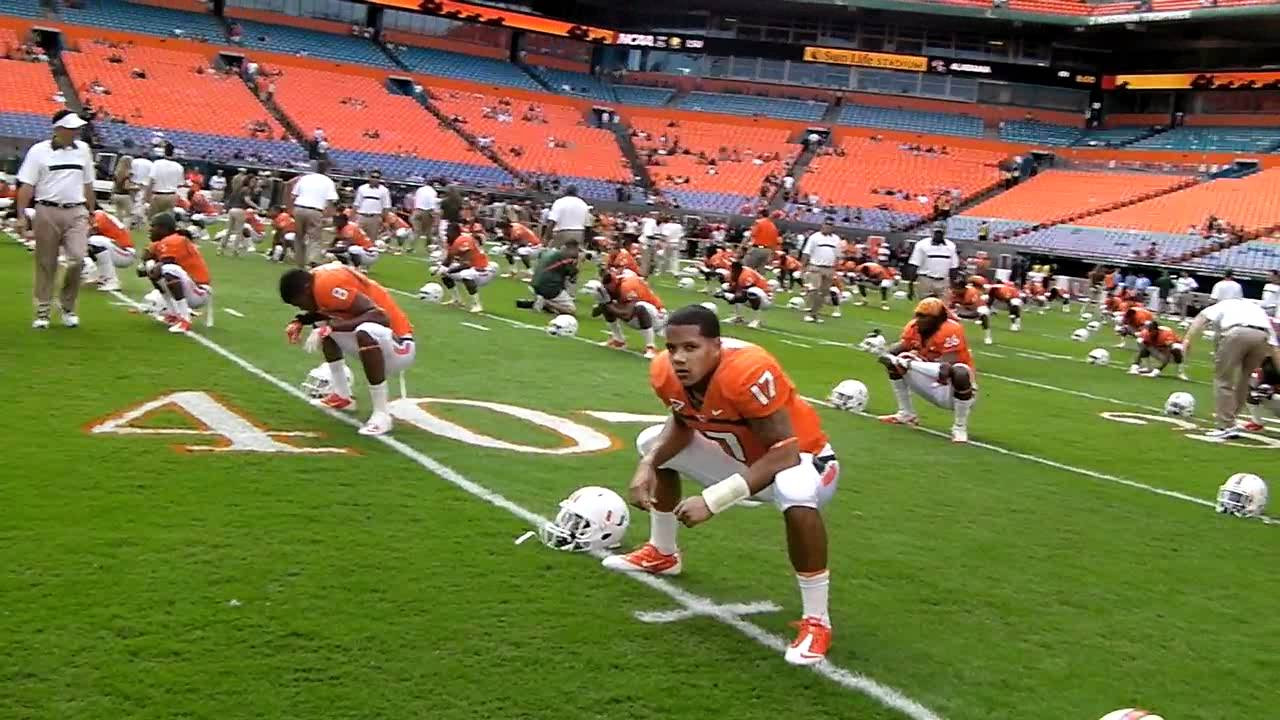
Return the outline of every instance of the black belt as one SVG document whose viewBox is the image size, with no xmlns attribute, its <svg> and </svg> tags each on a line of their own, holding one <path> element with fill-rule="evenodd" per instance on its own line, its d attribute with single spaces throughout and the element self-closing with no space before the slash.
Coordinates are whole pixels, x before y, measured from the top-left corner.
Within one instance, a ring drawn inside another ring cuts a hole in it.
<svg viewBox="0 0 1280 720">
<path fill-rule="evenodd" d="M 309 206 L 294 205 L 296 209 L 306 209 L 315 211 L 319 212 L 323 212 L 322 208 L 317 208 Z"/>
<path fill-rule="evenodd" d="M 61 203 L 44 200 L 37 200 L 36 205 L 66 209 L 85 206 L 85 201 L 66 203 Z"/>
<path fill-rule="evenodd" d="M 362 217 L 379 217 L 382 215 L 379 213 L 357 213 Z"/>
<path fill-rule="evenodd" d="M 941 276 L 929 275 L 927 274 L 923 276 L 928 279 L 939 280 L 947 280 L 946 276 Z"/>
<path fill-rule="evenodd" d="M 837 460 L 837 456 L 833 453 L 814 457 L 812 463 L 813 465 L 820 475 L 824 472 L 829 464 Z"/>
<path fill-rule="evenodd" d="M 176 191 L 163 192 L 157 191 L 153 191 L 152 195 L 172 195 L 176 194 Z"/>
<path fill-rule="evenodd" d="M 1267 333 L 1271 332 L 1271 328 L 1266 328 L 1258 326 L 1252 325 L 1237 324 L 1223 330 L 1224 333 L 1237 328 L 1241 328 L 1252 329 Z"/>
</svg>

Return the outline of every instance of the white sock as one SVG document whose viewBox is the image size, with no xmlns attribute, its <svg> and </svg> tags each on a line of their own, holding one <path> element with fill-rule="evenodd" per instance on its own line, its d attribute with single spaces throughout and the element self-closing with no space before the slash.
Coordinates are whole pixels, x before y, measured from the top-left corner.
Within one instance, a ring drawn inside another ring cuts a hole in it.
<svg viewBox="0 0 1280 720">
<path fill-rule="evenodd" d="M 331 386 L 335 394 L 344 398 L 350 398 L 352 395 L 346 372 L 346 366 L 343 360 L 328 362 L 327 365 L 329 371 Z"/>
<path fill-rule="evenodd" d="M 960 428 L 967 428 L 968 419 L 975 399 L 972 397 L 966 400 L 962 400 L 957 398 L 953 400 L 954 416 L 954 426 Z"/>
<path fill-rule="evenodd" d="M 110 257 L 110 251 L 101 251 L 93 261 L 99 275 L 104 280 L 108 278 L 109 268 L 114 271 L 114 267 Z"/>
<path fill-rule="evenodd" d="M 1263 416 L 1261 404 L 1248 404 L 1249 411 L 1252 421 L 1260 425 L 1263 424 Z"/>
<path fill-rule="evenodd" d="M 899 412 L 904 415 L 909 416 L 915 416 L 910 388 L 905 378 L 891 379 L 891 385 L 898 404 Z"/>
<path fill-rule="evenodd" d="M 732 305 L 735 317 L 741 318 L 742 316 L 741 308 L 741 304 L 734 304 Z"/>
<path fill-rule="evenodd" d="M 189 305 L 185 297 L 184 297 L 176 301 L 176 311 L 179 316 L 184 319 L 189 320 L 191 316 Z"/>
<path fill-rule="evenodd" d="M 177 315 L 178 313 L 178 308 L 173 298 L 165 288 L 162 292 L 162 296 L 164 299 L 170 314 Z"/>
<path fill-rule="evenodd" d="M 677 530 L 677 521 L 673 512 L 662 512 L 651 509 L 650 514 L 651 526 L 650 543 L 662 553 L 668 555 L 674 554 L 679 550 L 676 542 Z"/>
<path fill-rule="evenodd" d="M 985 329 L 984 332 L 985 338 L 989 340 L 992 338 L 992 333 L 990 329 Z"/>
<path fill-rule="evenodd" d="M 758 321 L 761 319 L 762 312 L 762 308 L 754 308 L 753 311 L 753 320 Z"/>
<path fill-rule="evenodd" d="M 474 307 L 481 307 L 478 291 L 476 294 L 471 295 L 472 305 Z"/>
<path fill-rule="evenodd" d="M 616 320 L 609 324 L 612 339 L 619 342 L 624 342 L 625 340 L 620 322 Z"/>
<path fill-rule="evenodd" d="M 459 286 L 455 284 L 451 289 L 452 294 L 454 299 L 459 302 L 461 301 L 461 296 Z"/>
<path fill-rule="evenodd" d="M 807 574 L 797 573 L 797 582 L 799 586 L 802 600 L 803 616 L 817 618 L 825 625 L 830 626 L 830 621 L 828 609 L 829 587 L 829 581 L 830 575 L 828 570 L 824 570 L 817 573 Z"/>
<path fill-rule="evenodd" d="M 646 347 L 655 347 L 655 330 L 651 327 L 646 329 L 642 329 L 642 334 Z"/>
<path fill-rule="evenodd" d="M 374 413 L 387 413 L 388 391 L 385 379 L 382 383 L 368 385 Z"/>
</svg>

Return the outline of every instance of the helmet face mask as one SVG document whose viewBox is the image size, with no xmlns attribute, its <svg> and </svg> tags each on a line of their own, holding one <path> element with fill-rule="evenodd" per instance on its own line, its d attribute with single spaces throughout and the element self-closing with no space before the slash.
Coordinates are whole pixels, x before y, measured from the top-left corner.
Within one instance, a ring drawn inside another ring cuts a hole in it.
<svg viewBox="0 0 1280 720">
<path fill-rule="evenodd" d="M 629 512 L 625 503 L 617 493 L 603 487 L 587 486 L 576 491 L 560 504 L 560 508 L 554 520 L 539 527 L 539 536 L 544 545 L 553 549 L 574 552 L 599 552 L 618 547 L 621 543 L 629 524 Z"/>
<path fill-rule="evenodd" d="M 1164 407 L 1164 411 L 1166 415 L 1181 417 L 1191 417 L 1194 413 L 1196 405 L 1194 396 L 1184 392 L 1175 392 L 1169 396 Z"/>
<path fill-rule="evenodd" d="M 1245 473 L 1237 473 L 1229 478 L 1219 489 L 1216 500 L 1215 508 L 1218 513 L 1232 515 L 1238 517 L 1257 517 L 1263 515 L 1268 501 L 1268 490 L 1264 481 L 1256 475 Z"/>
<path fill-rule="evenodd" d="M 864 411 L 869 399 L 869 392 L 866 385 L 856 380 L 844 380 L 833 389 L 828 399 L 831 404 L 838 409 L 856 413 Z"/>
</svg>

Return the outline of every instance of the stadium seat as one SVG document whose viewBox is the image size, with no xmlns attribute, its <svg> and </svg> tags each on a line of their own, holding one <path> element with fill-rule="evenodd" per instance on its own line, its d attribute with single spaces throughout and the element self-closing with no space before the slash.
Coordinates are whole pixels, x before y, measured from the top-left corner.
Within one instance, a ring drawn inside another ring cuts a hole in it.
<svg viewBox="0 0 1280 720">
<path fill-rule="evenodd" d="M 1088 224 L 1111 228 L 1134 228 L 1180 234 L 1193 227 L 1202 227 L 1211 215 L 1248 232 L 1266 229 L 1280 224 L 1280 169 L 1270 169 L 1239 178 L 1215 179 L 1175 193 L 1165 195 L 1089 218 Z"/>
<path fill-rule="evenodd" d="M 1126 145 L 1153 131 L 1148 127 L 1118 127 L 1105 129 L 1093 129 L 1085 131 L 1073 144 L 1077 146 L 1100 146 L 1105 147 Z"/>
<path fill-rule="evenodd" d="M 97 122 L 94 127 L 107 146 L 126 149 L 135 148 L 144 153 L 158 141 L 171 141 L 182 158 L 208 160 L 218 162 L 248 164 L 265 166 L 306 167 L 308 160 L 307 151 L 297 143 L 284 141 L 270 141 L 186 131 L 169 128 L 159 128 L 110 122 Z"/>
<path fill-rule="evenodd" d="M 1239 272 L 1256 272 L 1260 273 L 1280 269 L 1280 240 L 1272 238 L 1259 241 L 1252 241 L 1207 254 L 1190 261 L 1188 264 L 1216 272 L 1229 269 Z"/>
<path fill-rule="evenodd" d="M 949 217 L 946 223 L 946 234 L 948 238 L 955 240 L 977 240 L 980 226 L 985 222 L 988 226 L 991 238 L 1012 233 L 1015 231 L 1030 227 L 1035 224 L 1030 222 L 975 217 L 964 215 Z"/>
<path fill-rule="evenodd" d="M 6 15 L 28 17 L 41 17 L 44 13 L 40 0 L 0 0 L 0 15 Z"/>
<path fill-rule="evenodd" d="M 246 47 L 302 56 L 320 57 L 357 64 L 391 68 L 396 66 L 371 40 L 355 36 L 334 34 L 303 28 L 241 20 L 236 20 L 243 30 L 241 44 Z"/>
<path fill-rule="evenodd" d="M 1056 225 L 1009 238 L 1007 244 L 1037 251 L 1104 261 L 1123 262 L 1145 257 L 1145 253 L 1154 243 L 1156 248 L 1155 262 L 1179 262 L 1178 258 L 1209 246 L 1213 240 L 1185 235 L 1064 225 Z"/>
<path fill-rule="evenodd" d="M 446 115 L 463 119 L 465 130 L 478 138 L 491 138 L 493 150 L 519 171 L 559 177 L 563 182 L 574 182 L 585 197 L 612 198 L 618 182 L 631 183 L 632 173 L 612 131 L 588 126 L 583 110 L 573 106 L 545 102 L 539 103 L 441 88 L 432 88 L 433 102 Z"/>
<path fill-rule="evenodd" d="M 562 94 L 590 98 L 612 103 L 618 100 L 611 90 L 610 86 L 596 77 L 588 74 L 538 66 L 530 66 L 531 70 L 552 88 L 556 92 Z"/>
<path fill-rule="evenodd" d="M 1183 126 L 1140 140 L 1129 146 L 1135 149 L 1163 149 L 1196 152 L 1271 152 L 1280 147 L 1280 128 L 1228 127 L 1189 127 Z"/>
<path fill-rule="evenodd" d="M 409 46 L 397 50 L 397 56 L 412 70 L 421 73 L 470 81 L 482 84 L 517 87 L 537 91 L 545 90 L 519 68 L 505 61 L 434 49 Z"/>
<path fill-rule="evenodd" d="M 818 121 L 826 111 L 826 103 L 806 100 L 794 100 L 721 93 L 701 92 L 691 92 L 677 101 L 676 106 L 688 110 L 806 121 Z"/>
<path fill-rule="evenodd" d="M 1070 146 L 1078 140 L 1082 132 L 1080 128 L 1045 123 L 1034 121 L 1005 121 L 999 131 L 999 135 L 1001 139 L 1009 141 L 1054 146 Z"/>
<path fill-rule="evenodd" d="M 1068 222 L 1092 213 L 1130 203 L 1191 184 L 1195 180 L 1186 176 L 1143 173 L 1111 173 L 1049 169 L 961 213 L 966 216 L 1020 221 L 1028 223 L 1057 223 Z"/>
<path fill-rule="evenodd" d="M 80 0 L 78 8 L 65 3 L 61 4 L 61 16 L 71 23 L 103 26 L 121 32 L 133 32 L 170 37 L 177 37 L 223 43 L 227 42 L 224 30 L 215 17 L 209 14 L 189 12 L 116 0 Z"/>
<path fill-rule="evenodd" d="M 959 114 L 909 110 L 850 104 L 846 103 L 841 109 L 837 122 L 842 125 L 877 127 L 894 130 L 936 134 L 981 137 L 984 131 L 983 119 Z"/>
<path fill-rule="evenodd" d="M 616 85 L 612 88 L 620 103 L 627 105 L 642 106 L 662 106 L 667 104 L 675 91 L 665 88 L 659 88 L 623 85 Z"/>
<path fill-rule="evenodd" d="M 10 123 L 12 127 L 25 127 L 25 121 L 15 116 L 28 115 L 38 117 L 42 128 L 37 136 L 48 135 L 49 116 L 65 105 L 53 98 L 59 91 L 48 63 L 0 59 L 0 113 L 11 118 Z M 0 45 L 13 48 L 21 44 L 12 30 L 0 27 Z M 19 137 L 31 137 L 24 134 Z"/>
</svg>

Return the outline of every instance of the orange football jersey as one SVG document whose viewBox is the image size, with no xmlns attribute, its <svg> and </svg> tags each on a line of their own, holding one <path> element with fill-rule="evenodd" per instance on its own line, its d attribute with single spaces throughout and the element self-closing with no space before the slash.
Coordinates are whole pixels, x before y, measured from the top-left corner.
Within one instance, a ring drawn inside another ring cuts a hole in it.
<svg viewBox="0 0 1280 720">
<path fill-rule="evenodd" d="M 373 244 L 364 231 L 354 224 L 348 222 L 337 234 L 338 239 L 343 241 L 349 245 L 354 245 L 363 248 L 372 248 Z"/>
<path fill-rule="evenodd" d="M 916 319 L 912 319 L 904 328 L 900 339 L 905 351 L 914 352 L 926 361 L 935 362 L 945 354 L 955 353 L 958 362 L 976 370 L 961 323 L 953 319 L 946 320 L 927 340 L 922 338 L 917 327 Z"/>
<path fill-rule="evenodd" d="M 1001 283 L 1003 284 L 992 285 L 989 291 L 990 296 L 993 300 L 1007 302 L 1014 299 L 1020 298 L 1021 293 L 1015 285 Z"/>
<path fill-rule="evenodd" d="M 735 286 L 735 290 L 745 290 L 750 287 L 756 287 L 766 292 L 769 292 L 768 282 L 758 272 L 751 268 L 744 267 L 741 271 Z"/>
<path fill-rule="evenodd" d="M 636 302 L 646 302 L 659 309 L 665 308 L 660 299 L 647 284 L 644 279 L 637 275 L 628 274 L 622 276 L 617 283 L 617 297 L 623 302 L 629 303 Z"/>
<path fill-rule="evenodd" d="M 296 228 L 296 224 L 294 218 L 288 212 L 281 212 L 274 218 L 273 223 L 276 229 L 281 232 L 294 232 Z"/>
<path fill-rule="evenodd" d="M 728 250 L 720 249 L 706 261 L 707 267 L 714 269 L 730 269 L 734 259 L 732 254 Z"/>
<path fill-rule="evenodd" d="M 127 229 L 112 216 L 104 211 L 96 210 L 92 217 L 92 223 L 91 234 L 101 235 L 110 238 L 116 246 L 122 249 L 129 249 L 134 247 Z"/>
<path fill-rule="evenodd" d="M 633 255 L 624 248 L 620 248 L 609 254 L 606 264 L 609 268 L 616 271 L 628 270 L 639 275 L 640 268 Z"/>
<path fill-rule="evenodd" d="M 801 452 L 817 453 L 826 447 L 828 441 L 816 412 L 800 396 L 792 382 L 772 355 L 759 346 L 723 337 L 720 364 L 713 370 L 701 406 L 695 406 L 674 372 L 667 351 L 663 351 L 650 363 L 650 384 L 661 401 L 684 423 L 707 438 L 720 444 L 727 454 L 748 465 L 758 461 L 770 447 L 752 432 L 746 421 L 767 417 L 779 411 L 787 412 Z"/>
<path fill-rule="evenodd" d="M 479 269 L 488 268 L 489 260 L 486 254 L 479 249 L 479 244 L 471 235 L 463 233 L 456 238 L 451 245 L 449 253 L 451 259 L 462 259 L 473 269 Z"/>
<path fill-rule="evenodd" d="M 517 245 L 534 247 L 539 246 L 541 242 L 539 237 L 531 230 L 526 226 L 520 223 L 512 223 L 510 231 L 511 242 Z"/>
<path fill-rule="evenodd" d="M 856 272 L 871 280 L 882 280 L 892 278 L 888 270 L 883 266 L 877 263 L 868 262 L 857 267 Z"/>
<path fill-rule="evenodd" d="M 1181 341 L 1180 337 L 1170 328 L 1165 326 L 1160 326 L 1154 334 L 1149 330 L 1144 328 L 1140 335 L 1141 343 L 1149 347 L 1167 349 Z"/>
<path fill-rule="evenodd" d="M 1155 319 L 1154 314 L 1146 308 L 1141 306 L 1134 306 L 1126 309 L 1125 320 L 1125 324 L 1134 329 L 1140 328 L 1147 323 Z"/>
<path fill-rule="evenodd" d="M 195 243 L 186 237 L 175 233 L 151 244 L 149 250 L 152 257 L 158 259 L 170 259 L 184 269 L 195 283 L 203 285 L 209 285 L 211 281 L 207 266 Z"/>
<path fill-rule="evenodd" d="M 357 295 L 363 295 L 388 316 L 393 333 L 400 338 L 412 336 L 412 326 L 407 317 L 381 285 L 362 274 L 346 266 L 325 265 L 312 270 L 314 298 L 319 312 L 340 320 L 350 319 L 353 315 L 351 309 Z"/>
<path fill-rule="evenodd" d="M 951 303 L 953 307 L 960 307 L 975 311 L 983 302 L 983 298 L 981 293 L 978 288 L 971 286 L 967 286 L 958 290 L 953 288 L 951 296 Z"/>
</svg>

